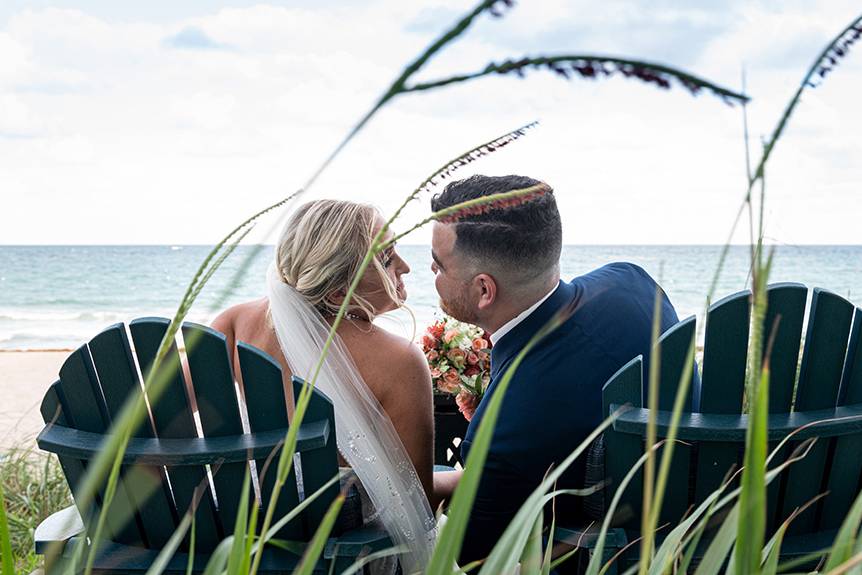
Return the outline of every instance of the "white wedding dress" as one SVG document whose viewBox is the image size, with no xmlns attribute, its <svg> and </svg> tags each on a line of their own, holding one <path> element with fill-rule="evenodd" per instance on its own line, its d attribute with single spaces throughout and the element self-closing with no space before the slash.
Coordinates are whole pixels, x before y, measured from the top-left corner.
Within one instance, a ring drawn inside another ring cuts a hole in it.
<svg viewBox="0 0 862 575">
<path fill-rule="evenodd" d="M 422 573 L 427 566 L 436 540 L 437 531 L 434 516 L 414 467 L 391 421 L 360 375 L 345 345 L 336 334 L 317 378 L 316 387 L 333 402 L 337 445 L 341 454 L 357 476 L 377 517 L 389 534 L 394 544 L 404 548 L 400 560 L 405 574 Z M 292 374 L 310 379 L 322 352 L 331 327 L 314 308 L 292 287 L 283 281 L 273 263 L 267 273 L 268 294 L 273 324 L 282 351 Z"/>
</svg>

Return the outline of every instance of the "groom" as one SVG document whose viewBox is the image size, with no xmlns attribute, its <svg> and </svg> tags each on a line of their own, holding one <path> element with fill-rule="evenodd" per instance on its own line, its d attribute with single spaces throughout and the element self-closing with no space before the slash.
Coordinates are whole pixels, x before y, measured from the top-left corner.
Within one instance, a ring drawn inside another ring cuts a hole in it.
<svg viewBox="0 0 862 575">
<path fill-rule="evenodd" d="M 488 404 L 508 367 L 532 336 L 563 308 L 574 310 L 561 326 L 537 344 L 527 355 L 510 381 L 495 429 L 461 552 L 460 565 L 486 557 L 528 495 L 539 485 L 549 468 L 565 459 L 608 414 L 601 413 L 601 386 L 624 364 L 641 353 L 647 373 L 656 290 L 661 289 L 645 271 L 630 263 L 613 263 L 568 281 L 561 281 L 559 268 L 562 240 L 560 217 L 551 187 L 543 184 L 541 193 L 515 205 L 457 219 L 450 223 L 435 222 L 432 237 L 432 266 L 442 309 L 457 319 L 480 326 L 492 335 L 491 382 L 467 430 L 461 449 L 465 460 Z M 530 178 L 519 176 L 488 177 L 479 175 L 453 182 L 431 200 L 434 212 L 472 199 L 542 184 Z M 581 522 L 583 518 L 580 497 L 559 497 L 556 506 L 558 521 Z M 585 465 L 582 456 L 557 483 L 558 489 L 583 487 Z M 665 294 L 661 292 L 661 331 L 679 321 Z M 434 478 L 441 492 L 454 488 L 457 472 Z"/>
</svg>

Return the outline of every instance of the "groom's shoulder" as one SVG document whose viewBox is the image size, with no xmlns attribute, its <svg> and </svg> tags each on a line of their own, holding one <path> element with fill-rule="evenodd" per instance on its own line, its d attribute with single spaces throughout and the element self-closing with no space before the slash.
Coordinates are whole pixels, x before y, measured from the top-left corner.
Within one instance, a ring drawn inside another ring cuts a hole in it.
<svg viewBox="0 0 862 575">
<path fill-rule="evenodd" d="M 646 282 L 651 284 L 655 284 L 653 278 L 640 266 L 631 262 L 621 261 L 606 264 L 581 276 L 575 277 L 571 283 L 598 282 L 609 284 L 618 284 L 622 282 L 628 282 L 633 280 L 637 282 Z"/>
</svg>

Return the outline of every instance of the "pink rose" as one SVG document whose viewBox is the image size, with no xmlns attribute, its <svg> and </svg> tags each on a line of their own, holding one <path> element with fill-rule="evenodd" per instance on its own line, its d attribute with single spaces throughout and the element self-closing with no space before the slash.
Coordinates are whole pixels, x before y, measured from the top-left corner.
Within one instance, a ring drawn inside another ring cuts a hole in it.
<svg viewBox="0 0 862 575">
<path fill-rule="evenodd" d="M 480 360 L 478 355 L 472 351 L 467 354 L 466 359 L 467 364 L 473 366 L 478 364 Z"/>
<path fill-rule="evenodd" d="M 475 365 L 470 365 L 465 369 L 464 374 L 465 376 L 470 377 L 471 377 L 480 373 L 480 369 Z"/>
<path fill-rule="evenodd" d="M 441 373 L 439 369 L 435 367 L 430 370 L 432 379 L 440 378 L 441 374 Z"/>
<path fill-rule="evenodd" d="M 453 366 L 459 369 L 463 368 L 466 360 L 466 354 L 461 348 L 456 348 L 451 350 L 447 353 L 447 357 Z"/>
<path fill-rule="evenodd" d="M 454 329 L 452 329 L 447 331 L 443 334 L 443 338 L 444 343 L 449 343 L 459 335 L 458 331 Z"/>
<path fill-rule="evenodd" d="M 454 393 L 458 390 L 460 383 L 460 377 L 456 370 L 450 368 L 450 369 L 445 372 L 437 383 L 439 389 L 447 393 Z"/>
<path fill-rule="evenodd" d="M 433 362 L 439 359 L 439 354 L 437 350 L 433 349 L 431 349 L 431 350 L 427 352 L 426 357 L 429 362 Z"/>
<path fill-rule="evenodd" d="M 459 410 L 467 421 L 470 421 L 473 417 L 478 406 L 479 402 L 479 397 L 466 391 L 461 391 L 456 397 L 456 403 L 458 406 Z"/>
<path fill-rule="evenodd" d="M 489 348 L 488 342 L 483 338 L 479 337 L 472 340 L 471 344 L 474 351 L 478 352 Z"/>
</svg>

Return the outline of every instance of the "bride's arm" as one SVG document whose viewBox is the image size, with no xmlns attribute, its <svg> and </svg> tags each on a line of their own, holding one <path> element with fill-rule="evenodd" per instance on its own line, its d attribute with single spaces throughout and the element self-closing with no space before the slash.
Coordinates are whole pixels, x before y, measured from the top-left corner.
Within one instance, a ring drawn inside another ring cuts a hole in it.
<svg viewBox="0 0 862 575">
<path fill-rule="evenodd" d="M 396 356 L 386 362 L 388 386 L 383 405 L 406 449 L 433 509 L 437 503 L 433 497 L 433 411 L 432 384 L 426 360 L 420 349 L 414 344 L 407 342 Z"/>
</svg>

